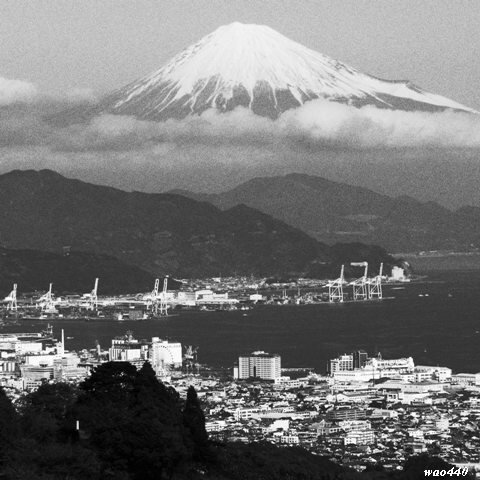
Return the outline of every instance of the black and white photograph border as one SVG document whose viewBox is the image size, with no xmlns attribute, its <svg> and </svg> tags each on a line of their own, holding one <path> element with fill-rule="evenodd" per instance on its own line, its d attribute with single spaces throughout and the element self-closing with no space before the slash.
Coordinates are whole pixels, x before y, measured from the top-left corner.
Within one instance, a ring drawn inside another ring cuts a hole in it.
<svg viewBox="0 0 480 480">
<path fill-rule="evenodd" d="M 0 300 L 0 477 L 10 479 L 213 479 L 413 479 L 431 476 L 475 478 L 480 467 L 480 125 L 479 2 L 471 0 L 381 0 L 177 0 L 43 0 L 0 1 Z"/>
</svg>

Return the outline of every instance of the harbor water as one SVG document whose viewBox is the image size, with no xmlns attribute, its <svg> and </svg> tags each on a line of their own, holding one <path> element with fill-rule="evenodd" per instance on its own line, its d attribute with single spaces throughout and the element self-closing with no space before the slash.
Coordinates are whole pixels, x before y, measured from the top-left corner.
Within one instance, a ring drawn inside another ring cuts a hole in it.
<svg viewBox="0 0 480 480">
<path fill-rule="evenodd" d="M 66 348 L 73 350 L 94 348 L 98 340 L 103 350 L 109 347 L 112 337 L 125 334 L 128 329 L 138 338 L 161 337 L 198 347 L 198 359 L 200 363 L 215 366 L 232 367 L 239 354 L 257 350 L 280 353 L 283 367 L 313 367 L 319 373 L 325 373 L 328 359 L 353 350 L 363 349 L 372 355 L 380 352 L 384 358 L 413 357 L 416 364 L 449 366 L 456 372 L 480 372 L 480 271 L 436 272 L 423 282 L 384 287 L 384 296 L 392 298 L 381 301 L 338 304 L 267 306 L 259 306 L 247 311 L 181 312 L 164 318 L 141 321 L 83 320 L 49 320 L 58 338 L 61 329 L 65 329 Z M 1 333 L 20 331 L 42 331 L 49 322 L 36 320 L 20 320 L 18 325 L 2 326 Z"/>
</svg>

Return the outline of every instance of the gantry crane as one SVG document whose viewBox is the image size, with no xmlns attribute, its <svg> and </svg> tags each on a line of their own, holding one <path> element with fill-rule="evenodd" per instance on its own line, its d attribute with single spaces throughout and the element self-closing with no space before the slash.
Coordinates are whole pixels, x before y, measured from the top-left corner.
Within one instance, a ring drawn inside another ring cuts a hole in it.
<svg viewBox="0 0 480 480">
<path fill-rule="evenodd" d="M 97 310 L 98 306 L 98 297 L 97 295 L 99 278 L 96 278 L 95 281 L 94 287 L 90 294 L 90 300 L 89 309 L 92 310 Z"/>
<path fill-rule="evenodd" d="M 162 292 L 159 292 L 160 279 L 159 281 L 158 277 L 155 281 L 154 288 L 152 292 L 144 297 L 144 300 L 146 300 L 151 311 L 155 315 L 159 315 L 164 316 L 168 315 L 167 293 L 168 285 L 168 274 L 164 279 Z"/>
<path fill-rule="evenodd" d="M 353 297 L 354 301 L 359 300 L 366 300 L 369 298 L 368 285 L 367 272 L 368 274 L 368 262 L 364 261 L 365 262 L 353 262 L 349 265 L 359 267 L 365 267 L 363 276 L 351 282 L 350 285 L 353 286 Z"/>
<path fill-rule="evenodd" d="M 381 299 L 383 298 L 382 287 L 382 285 L 383 263 L 381 263 L 380 266 L 378 275 L 369 280 L 368 288 L 369 298 L 372 299 L 374 298 Z"/>
<path fill-rule="evenodd" d="M 37 300 L 37 302 L 41 308 L 42 312 L 50 313 L 55 312 L 56 312 L 54 298 L 52 292 L 52 288 L 53 284 L 51 282 L 49 285 L 49 290 Z"/>
<path fill-rule="evenodd" d="M 13 284 L 13 288 L 9 295 L 5 297 L 4 301 L 8 302 L 7 309 L 7 311 L 17 311 L 17 283 Z"/>
<path fill-rule="evenodd" d="M 160 295 L 160 302 L 158 312 L 161 316 L 167 316 L 168 314 L 167 293 L 168 284 L 168 280 L 169 276 L 167 274 L 164 279 L 163 285 L 163 289 Z"/>
<path fill-rule="evenodd" d="M 339 278 L 328 283 L 327 285 L 329 289 L 329 301 L 333 303 L 334 302 L 343 302 L 344 298 L 343 285 L 345 284 L 344 273 L 344 264 L 341 267 L 340 277 Z"/>
</svg>

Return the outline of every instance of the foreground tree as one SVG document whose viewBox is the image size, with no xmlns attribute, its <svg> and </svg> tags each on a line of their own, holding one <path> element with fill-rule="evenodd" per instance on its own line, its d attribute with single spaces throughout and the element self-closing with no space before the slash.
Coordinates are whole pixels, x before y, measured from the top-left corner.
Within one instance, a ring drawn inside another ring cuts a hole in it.
<svg viewBox="0 0 480 480">
<path fill-rule="evenodd" d="M 205 460 L 208 456 L 209 451 L 208 446 L 208 435 L 205 426 L 205 417 L 199 401 L 197 393 L 194 387 L 190 386 L 187 392 L 187 396 L 185 406 L 183 412 L 183 423 L 190 433 L 193 441 L 194 458 L 197 460 Z"/>
<path fill-rule="evenodd" d="M 138 372 L 129 362 L 109 362 L 97 367 L 81 387 L 82 392 L 77 403 L 76 413 L 80 421 L 82 433 L 97 450 L 104 465 L 105 475 L 114 477 L 123 472 L 128 472 L 132 478 L 144 480 L 168 478 L 184 463 L 191 457 L 188 447 L 188 433 L 183 426 L 181 413 L 176 392 L 165 387 L 156 377 L 151 365 L 147 362 Z"/>
<path fill-rule="evenodd" d="M 45 383 L 36 390 L 23 397 L 19 405 L 22 421 L 21 420 L 23 434 L 27 437 L 40 442 L 51 442 L 56 440 L 65 441 L 73 435 L 75 430 L 75 424 L 72 414 L 72 408 L 76 401 L 78 392 L 76 387 L 65 383 L 61 383 L 49 384 Z"/>
</svg>

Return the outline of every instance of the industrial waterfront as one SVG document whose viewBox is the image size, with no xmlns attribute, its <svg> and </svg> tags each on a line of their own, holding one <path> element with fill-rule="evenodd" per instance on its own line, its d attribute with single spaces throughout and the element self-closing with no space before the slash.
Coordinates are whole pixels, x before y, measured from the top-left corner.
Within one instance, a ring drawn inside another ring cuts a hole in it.
<svg viewBox="0 0 480 480">
<path fill-rule="evenodd" d="M 423 364 L 437 364 L 446 363 L 456 371 L 477 372 L 480 368 L 480 351 L 478 347 L 480 340 L 480 272 L 438 272 L 423 282 L 384 287 L 384 294 L 395 298 L 381 302 L 360 302 L 339 304 L 275 305 L 257 305 L 249 310 L 219 311 L 174 311 L 168 316 L 139 321 L 135 320 L 113 321 L 102 319 L 86 322 L 82 319 L 19 320 L 17 325 L 4 326 L 1 332 L 28 331 L 40 331 L 50 322 L 56 330 L 64 328 L 69 338 L 66 346 L 70 349 L 94 348 L 97 341 L 103 346 L 108 344 L 113 335 L 121 335 L 128 329 L 141 338 L 156 336 L 174 339 L 184 344 L 198 346 L 200 362 L 216 366 L 230 366 L 235 357 L 246 351 L 261 349 L 282 353 L 284 366 L 310 366 L 325 372 L 327 360 L 345 351 L 362 348 L 373 353 L 379 351 L 389 357 L 411 355 Z"/>
<path fill-rule="evenodd" d="M 247 310 L 174 310 L 168 315 L 132 320 L 113 321 L 106 317 L 88 321 L 83 318 L 53 317 L 47 319 L 17 318 L 16 322 L 1 328 L 2 383 L 14 401 L 45 383 L 66 382 L 77 384 L 89 376 L 92 369 L 107 362 L 129 362 L 139 368 L 148 360 L 159 379 L 173 386 L 183 399 L 191 385 L 195 387 L 205 411 L 205 426 L 211 439 L 248 443 L 262 441 L 285 446 L 298 445 L 360 471 L 379 462 L 390 470 L 401 469 L 408 456 L 423 453 L 438 455 L 458 467 L 461 475 L 480 467 L 478 425 L 480 398 L 480 300 L 479 296 L 480 272 L 440 273 L 421 282 L 387 285 L 384 290 L 391 300 L 301 304 L 257 304 Z"/>
</svg>

